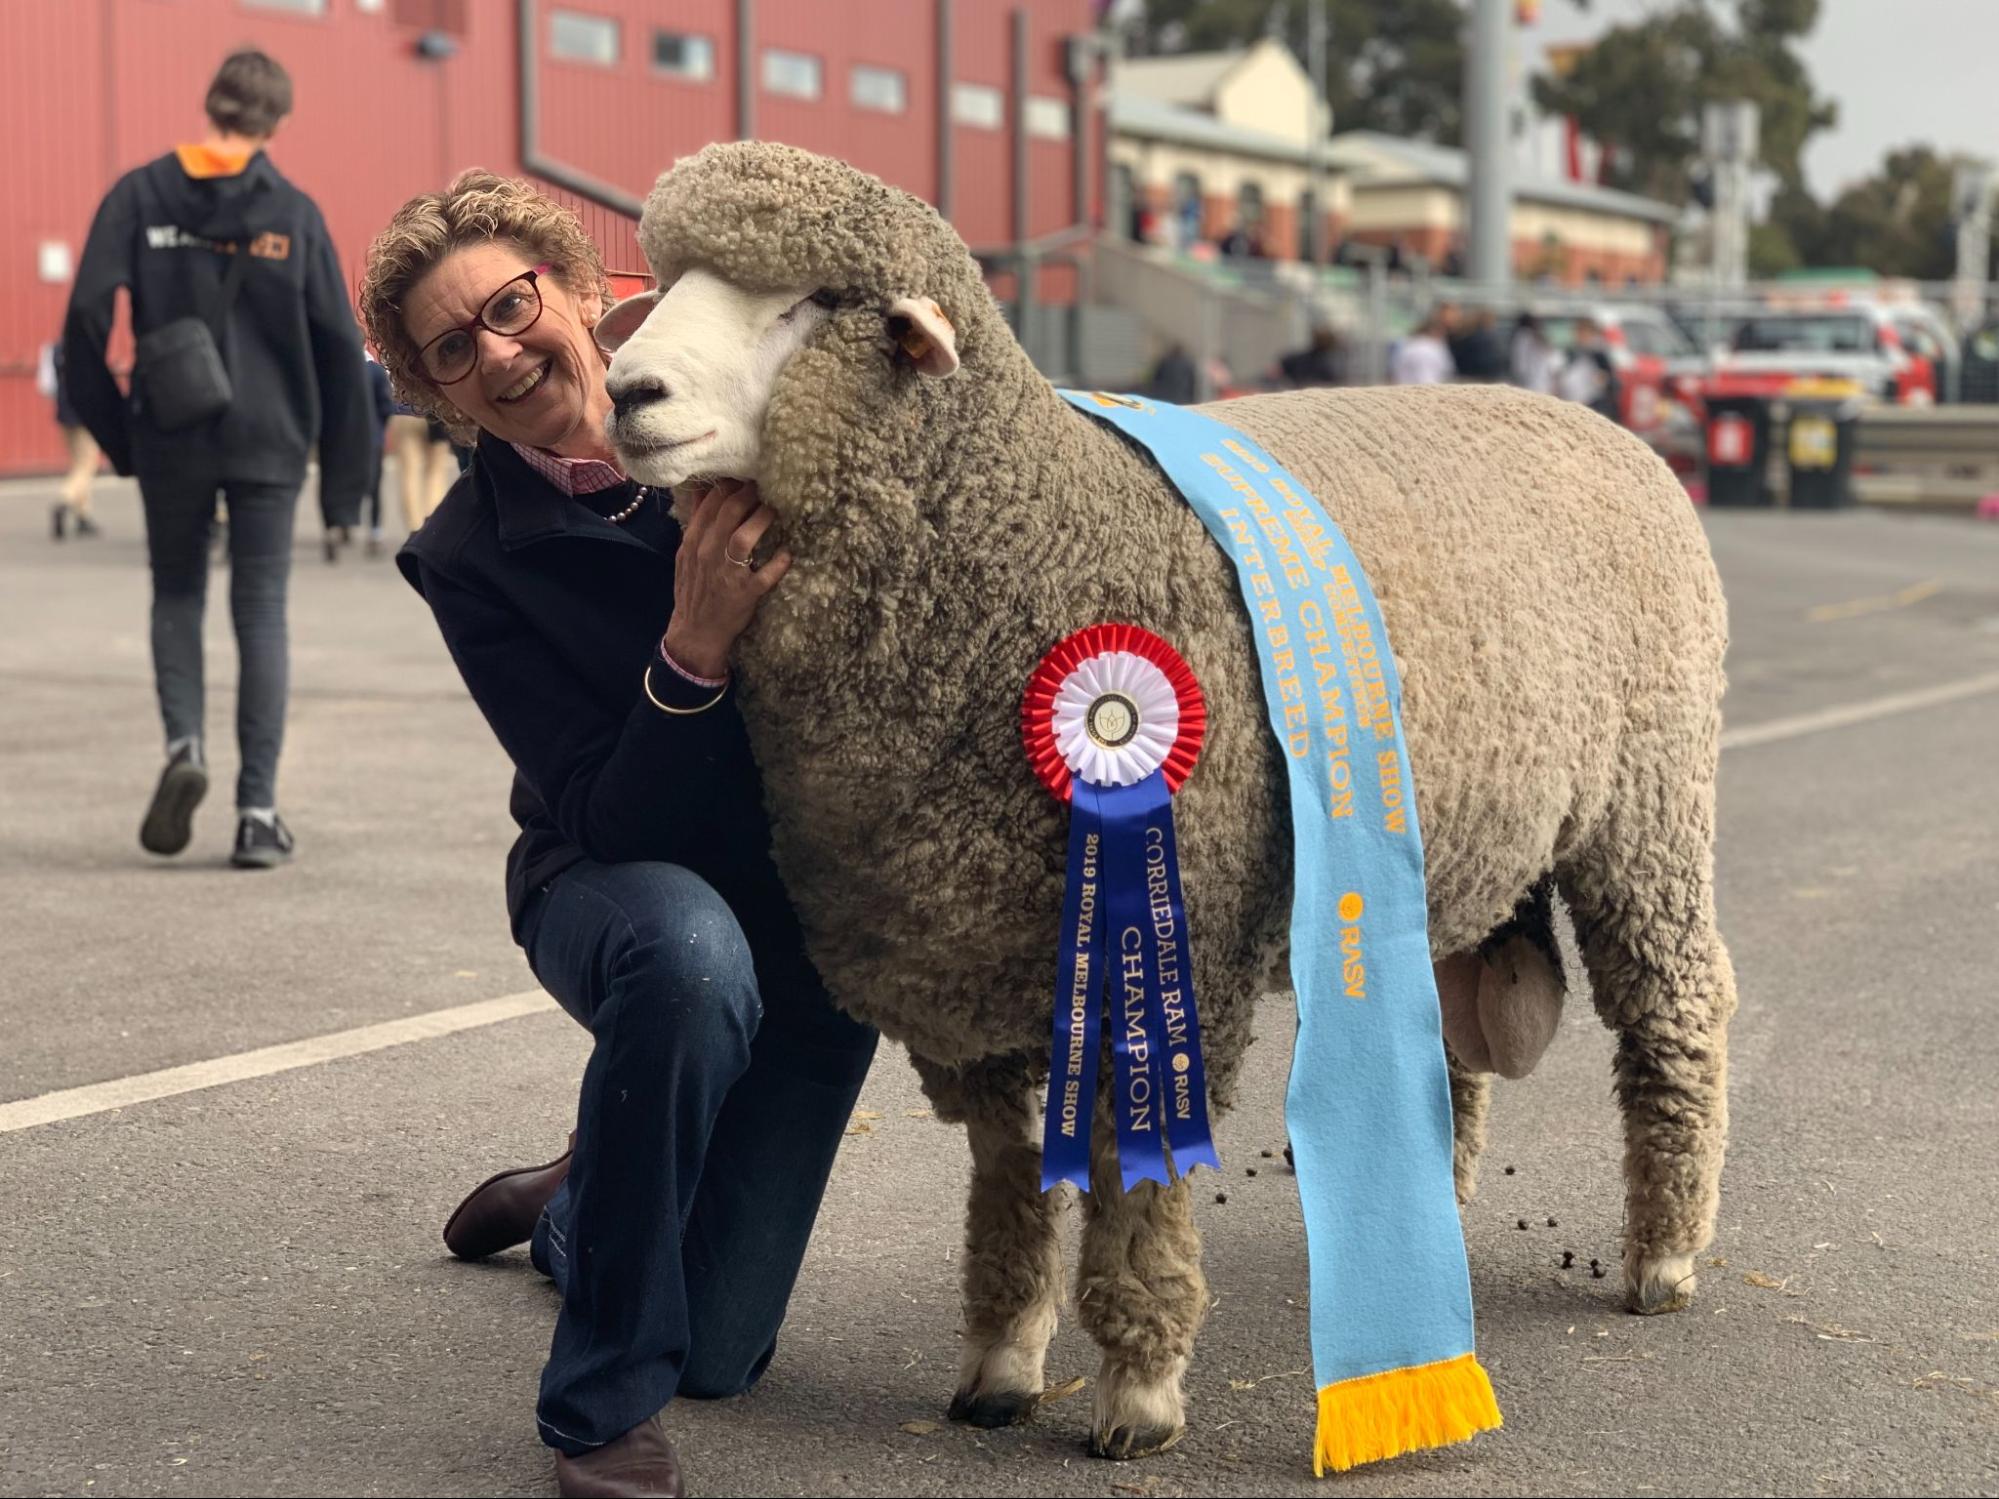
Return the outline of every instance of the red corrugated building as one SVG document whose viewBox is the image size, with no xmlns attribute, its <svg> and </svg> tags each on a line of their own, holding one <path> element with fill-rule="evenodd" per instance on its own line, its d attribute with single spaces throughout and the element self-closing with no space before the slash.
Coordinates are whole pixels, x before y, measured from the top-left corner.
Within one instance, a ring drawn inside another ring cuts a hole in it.
<svg viewBox="0 0 1999 1499">
<path fill-rule="evenodd" d="M 996 252 L 1098 218 L 1102 130 L 1090 0 L 7 0 L 0 64 L 0 130 L 10 143 L 0 198 L 0 474 L 53 470 L 63 456 L 50 402 L 35 389 L 39 349 L 58 336 L 72 270 L 99 198 L 119 174 L 201 133 L 204 89 L 221 58 L 236 45 L 258 45 L 280 60 L 295 80 L 296 110 L 272 145 L 273 160 L 323 208 L 351 281 L 370 239 L 403 200 L 474 164 L 535 177 L 577 207 L 616 270 L 642 271 L 628 216 L 592 198 L 633 204 L 671 161 L 713 140 L 757 136 L 839 155 L 944 207 L 975 250 Z M 1045 301 L 1069 300 L 1069 277 L 1051 267 L 1036 286 Z"/>
</svg>

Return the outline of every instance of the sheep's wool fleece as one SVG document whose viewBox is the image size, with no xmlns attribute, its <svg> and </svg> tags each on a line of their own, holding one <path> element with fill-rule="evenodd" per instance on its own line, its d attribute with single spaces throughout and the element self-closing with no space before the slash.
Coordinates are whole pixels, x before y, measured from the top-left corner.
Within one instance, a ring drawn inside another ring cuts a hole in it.
<svg viewBox="0 0 1999 1499">
<path fill-rule="evenodd" d="M 1230 562 L 1167 480 L 1123 440 L 1069 407 L 1025 358 L 959 237 L 923 202 L 846 166 L 787 146 L 741 143 L 710 147 L 662 176 L 645 206 L 640 243 L 663 285 L 696 264 L 746 286 L 841 293 L 842 307 L 781 373 L 765 419 L 762 484 L 797 560 L 739 647 L 742 706 L 771 803 L 777 856 L 821 970 L 841 1004 L 908 1045 L 927 1077 L 989 1057 L 1048 1058 L 1067 816 L 1031 776 L 1018 738 L 1019 699 L 1032 668 L 1053 641 L 1088 623 L 1131 620 L 1161 634 L 1186 656 L 1210 701 L 1209 739 L 1176 808 L 1199 1002 L 1216 1105 L 1230 1102 L 1258 993 L 1282 987 L 1290 889 L 1287 783 L 1264 715 L 1257 659 Z M 1438 957 L 1472 950 L 1547 872 L 1608 838 L 1659 775 L 1712 782 L 1726 629 L 1720 589 L 1701 529 L 1678 482 L 1640 441 L 1582 407 L 1496 386 L 1296 391 L 1207 407 L 1266 447 L 1326 505 L 1369 573 L 1404 683 L 1404 719 L 1427 857 L 1432 948 Z M 884 312 L 900 296 L 934 297 L 956 328 L 962 367 L 952 379 L 923 378 L 897 352 Z"/>
</svg>

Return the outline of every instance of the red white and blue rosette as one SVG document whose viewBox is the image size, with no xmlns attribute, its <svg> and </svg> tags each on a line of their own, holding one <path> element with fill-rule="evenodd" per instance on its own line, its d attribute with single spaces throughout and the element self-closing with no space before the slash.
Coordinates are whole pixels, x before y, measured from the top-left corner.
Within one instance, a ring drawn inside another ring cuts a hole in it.
<svg viewBox="0 0 1999 1499">
<path fill-rule="evenodd" d="M 1108 997 L 1112 1026 L 1120 1172 L 1127 1191 L 1144 1179 L 1166 1184 L 1198 1163 L 1220 1168 L 1209 1128 L 1188 932 L 1172 815 L 1172 798 L 1194 769 L 1206 726 L 1206 705 L 1191 669 L 1167 641 L 1135 625 L 1101 624 L 1075 632 L 1050 649 L 1030 678 L 1022 710 L 1023 740 L 1032 769 L 1052 794 L 1071 805 L 1071 825 L 1043 1159 L 1043 1190 L 1065 1180 L 1089 1191 L 1090 1140 L 1104 1000 Z"/>
</svg>

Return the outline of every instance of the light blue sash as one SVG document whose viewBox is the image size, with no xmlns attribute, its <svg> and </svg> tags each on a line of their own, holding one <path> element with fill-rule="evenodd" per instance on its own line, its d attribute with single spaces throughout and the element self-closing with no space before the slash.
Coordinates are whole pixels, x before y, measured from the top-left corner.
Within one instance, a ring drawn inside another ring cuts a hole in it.
<svg viewBox="0 0 1999 1499">
<path fill-rule="evenodd" d="M 1378 607 L 1360 564 L 1327 512 L 1266 452 L 1235 430 L 1196 412 L 1134 397 L 1064 391 L 1067 400 L 1138 444 L 1176 486 L 1235 565 L 1255 631 L 1270 725 L 1288 766 L 1296 870 L 1290 942 L 1299 1027 L 1285 1110 L 1308 1232 L 1313 1360 L 1320 1393 L 1319 1459 L 1335 1467 L 1464 1438 L 1499 1422 L 1488 1384 L 1474 1357 L 1470 1285 L 1454 1191 L 1449 1086 L 1427 930 L 1427 898 L 1416 806 L 1400 719 L 1400 684 Z M 1198 924 L 1200 869 L 1189 870 Z"/>
</svg>

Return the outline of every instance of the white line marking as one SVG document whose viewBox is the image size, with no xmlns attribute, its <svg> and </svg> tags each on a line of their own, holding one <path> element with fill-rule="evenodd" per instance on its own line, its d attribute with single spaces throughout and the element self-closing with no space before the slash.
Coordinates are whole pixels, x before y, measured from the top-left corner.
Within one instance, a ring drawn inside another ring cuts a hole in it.
<svg viewBox="0 0 1999 1499">
<path fill-rule="evenodd" d="M 109 1080 L 0 1105 L 0 1135 L 209 1088 L 257 1078 L 490 1025 L 556 1008 L 547 995 L 534 990 L 129 1077 Z"/>
<path fill-rule="evenodd" d="M 82 1086 L 0 1105 L 0 1135 L 425 1040 L 434 1039 L 554 1009 L 553 1000 L 535 990 L 148 1073 Z M 1800 737 L 1999 691 L 1999 671 L 1955 682 L 1735 729 L 1721 735 L 1722 749 L 1742 748 Z"/>
<path fill-rule="evenodd" d="M 1900 693 L 1727 731 L 1721 735 L 1721 748 L 1725 750 L 1775 742 L 1867 722 L 1999 691 L 1999 671 L 1941 685 Z"/>
</svg>

